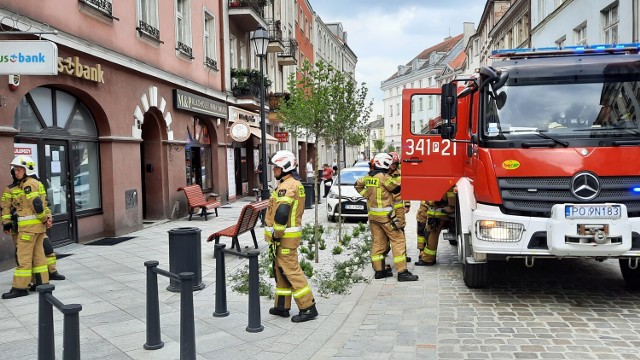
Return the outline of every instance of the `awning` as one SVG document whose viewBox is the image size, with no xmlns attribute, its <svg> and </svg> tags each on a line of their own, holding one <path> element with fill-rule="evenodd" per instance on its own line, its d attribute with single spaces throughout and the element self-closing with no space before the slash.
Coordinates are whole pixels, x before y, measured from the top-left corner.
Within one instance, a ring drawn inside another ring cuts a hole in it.
<svg viewBox="0 0 640 360">
<path fill-rule="evenodd" d="M 250 127 L 251 134 L 260 140 L 261 138 L 261 129 L 259 128 L 254 127 Z M 274 137 L 271 135 L 267 133 L 265 133 L 266 137 L 268 143 L 278 143 L 278 140 Z"/>
</svg>

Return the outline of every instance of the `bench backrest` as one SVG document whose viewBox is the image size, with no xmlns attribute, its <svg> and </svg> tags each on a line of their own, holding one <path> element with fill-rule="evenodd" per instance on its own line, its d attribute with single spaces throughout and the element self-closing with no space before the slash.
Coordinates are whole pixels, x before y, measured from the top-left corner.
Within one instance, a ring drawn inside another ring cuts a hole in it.
<svg viewBox="0 0 640 360">
<path fill-rule="evenodd" d="M 182 187 L 178 189 L 184 191 L 188 201 L 190 205 L 197 204 L 202 204 L 206 202 L 204 195 L 200 186 L 196 184 Z"/>
<path fill-rule="evenodd" d="M 268 205 L 269 200 L 263 200 L 245 205 L 242 210 L 238 222 L 238 226 L 237 230 L 238 234 L 243 233 L 252 229 L 256 226 L 257 220 L 259 219 L 260 211 L 266 209 Z"/>
</svg>

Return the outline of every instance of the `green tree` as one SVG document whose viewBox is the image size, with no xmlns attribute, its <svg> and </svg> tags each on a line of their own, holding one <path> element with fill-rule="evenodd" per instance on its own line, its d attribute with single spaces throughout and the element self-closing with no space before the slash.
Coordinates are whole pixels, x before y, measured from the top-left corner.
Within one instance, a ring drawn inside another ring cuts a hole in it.
<svg viewBox="0 0 640 360">
<path fill-rule="evenodd" d="M 384 147 L 385 143 L 384 139 L 376 139 L 373 141 L 373 145 L 376 151 L 376 153 L 378 153 L 382 152 Z"/>
<path fill-rule="evenodd" d="M 363 83 L 361 88 L 350 78 L 336 69 L 322 61 L 317 62 L 314 67 L 307 59 L 304 63 L 289 79 L 288 84 L 290 95 L 289 99 L 280 107 L 278 115 L 284 126 L 288 130 L 296 137 L 314 137 L 316 142 L 321 139 L 328 143 L 336 143 L 339 149 L 343 142 L 352 145 L 358 145 L 363 143 L 365 139 L 364 126 L 372 108 L 372 103 L 367 106 L 364 105 L 367 91 Z M 314 239 L 319 239 L 318 222 L 318 202 L 316 202 L 315 211 L 315 224 Z M 314 155 L 314 174 L 318 174 L 319 164 L 317 150 Z M 318 241 L 315 240 L 315 261 L 318 262 Z M 341 150 L 337 152 L 340 160 Z M 314 193 L 318 187 L 313 185 Z M 314 197 L 319 200 L 319 193 Z"/>
<path fill-rule="evenodd" d="M 387 146 L 386 151 L 388 153 L 396 151 L 396 148 L 391 144 Z"/>
</svg>

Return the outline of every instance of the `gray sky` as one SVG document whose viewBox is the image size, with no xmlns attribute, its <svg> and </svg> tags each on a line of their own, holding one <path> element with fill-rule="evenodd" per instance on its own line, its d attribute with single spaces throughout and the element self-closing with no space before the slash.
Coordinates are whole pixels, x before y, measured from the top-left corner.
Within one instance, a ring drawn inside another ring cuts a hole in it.
<svg viewBox="0 0 640 360">
<path fill-rule="evenodd" d="M 477 25 L 485 5 L 486 0 L 309 0 L 313 9 L 325 23 L 342 22 L 343 28 L 348 34 L 348 44 L 358 57 L 356 69 L 356 80 L 360 83 L 365 82 L 369 90 L 369 100 L 375 100 L 371 120 L 378 114 L 383 115 L 383 94 L 380 90 L 380 83 L 396 72 L 398 65 L 408 63 L 423 50 L 440 42 L 450 35 L 454 36 L 463 33 L 463 22 L 470 21 Z"/>
</svg>

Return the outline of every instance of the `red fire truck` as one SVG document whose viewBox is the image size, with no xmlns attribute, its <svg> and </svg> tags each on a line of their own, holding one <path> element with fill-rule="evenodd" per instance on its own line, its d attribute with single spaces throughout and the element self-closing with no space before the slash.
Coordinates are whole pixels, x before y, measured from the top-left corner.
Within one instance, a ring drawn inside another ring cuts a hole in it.
<svg viewBox="0 0 640 360">
<path fill-rule="evenodd" d="M 490 279 L 489 262 L 523 257 L 526 266 L 532 266 L 537 258 L 588 258 L 596 260 L 618 259 L 623 277 L 629 287 L 640 288 L 640 70 L 640 43 L 556 48 L 499 50 L 493 53 L 494 64 L 480 69 L 470 78 L 457 80 L 438 89 L 408 89 L 403 91 L 402 198 L 414 200 L 438 200 L 453 186 L 457 192 L 457 204 L 451 242 L 456 243 L 465 284 L 471 288 L 488 286 Z"/>
</svg>

